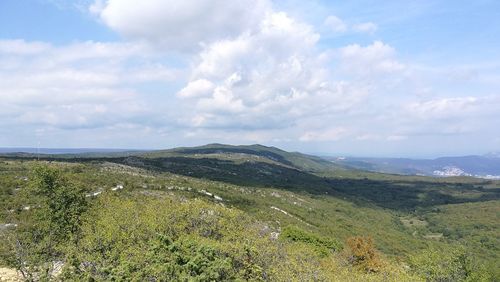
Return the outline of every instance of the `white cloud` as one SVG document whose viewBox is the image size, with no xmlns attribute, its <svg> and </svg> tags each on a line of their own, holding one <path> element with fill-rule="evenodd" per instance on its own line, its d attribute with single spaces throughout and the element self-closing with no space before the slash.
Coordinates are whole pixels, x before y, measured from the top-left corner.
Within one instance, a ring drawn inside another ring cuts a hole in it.
<svg viewBox="0 0 500 282">
<path fill-rule="evenodd" d="M 110 61 L 111 60 L 117 60 L 126 59 L 132 56 L 139 57 L 151 57 L 154 55 L 148 47 L 147 45 L 135 42 L 101 42 L 87 41 L 85 42 L 79 42 L 58 48 L 52 48 L 50 54 L 52 59 L 62 63 L 66 63 L 75 62 L 81 60 L 102 59 Z"/>
<path fill-rule="evenodd" d="M 186 0 L 182 1 L 164 0 L 144 0 L 139 3 L 132 0 L 97 0 L 88 10 L 97 15 L 107 26 L 128 38 L 138 40 L 145 40 L 160 46 L 183 51 L 199 49 L 202 44 L 208 44 L 221 38 L 230 38 L 238 36 L 243 32 L 250 31 L 257 25 L 270 9 L 270 3 L 266 0 L 249 0 L 235 1 L 213 0 Z"/>
<path fill-rule="evenodd" d="M 344 137 L 348 134 L 348 130 L 344 128 L 340 127 L 341 128 L 336 128 L 326 129 L 319 131 L 308 131 L 303 134 L 299 139 L 300 141 L 307 142 L 318 142 L 331 141 L 335 141 L 339 140 Z"/>
<path fill-rule="evenodd" d="M 394 48 L 380 41 L 376 41 L 372 44 L 365 47 L 355 44 L 351 44 L 340 49 L 340 57 L 342 61 L 342 67 L 348 72 L 363 75 L 372 75 L 388 73 L 400 72 L 405 69 L 405 65 L 399 62 L 396 58 Z"/>
<path fill-rule="evenodd" d="M 376 32 L 378 28 L 378 27 L 375 23 L 369 22 L 364 22 L 366 23 L 361 23 L 353 25 L 353 30 L 357 32 L 360 32 L 372 34 Z"/>
<path fill-rule="evenodd" d="M 31 55 L 38 54 L 45 51 L 51 47 L 50 44 L 42 42 L 27 42 L 23 40 L 17 39 L 15 40 L 0 40 L 0 55 Z"/>
<path fill-rule="evenodd" d="M 347 31 L 348 27 L 346 23 L 341 19 L 335 16 L 331 15 L 332 16 L 329 16 L 325 19 L 324 24 L 327 27 L 332 31 L 341 33 Z"/>
<path fill-rule="evenodd" d="M 307 97 L 316 96 L 327 96 L 336 90 L 333 85 L 329 85 L 325 69 L 321 65 L 321 58 L 315 50 L 315 46 L 319 38 L 311 26 L 297 21 L 282 13 L 271 13 L 259 24 L 259 30 L 253 33 L 243 33 L 237 38 L 218 41 L 206 46 L 201 52 L 193 68 L 190 82 L 177 94 L 184 98 L 195 98 L 197 116 L 194 123 L 198 126 L 232 126 L 236 124 L 252 127 L 287 126 L 287 120 L 293 120 L 300 116 L 310 113 L 314 103 Z M 309 100 L 305 105 L 300 103 Z M 189 106 L 194 102 L 188 101 Z"/>
<path fill-rule="evenodd" d="M 26 126 L 73 128 L 103 127 L 117 123 L 136 120 L 147 113 L 148 107 L 137 91 L 136 83 L 161 82 L 171 81 L 176 78 L 178 72 L 158 63 L 151 63 L 143 48 L 135 48 L 129 43 L 112 43 L 84 42 L 58 47 L 46 43 L 5 40 L 0 40 L 0 58 L 6 58 L 10 64 L 0 66 L 0 96 L 3 106 L 0 110 L 1 124 L 14 124 Z M 18 46 L 18 51 L 14 53 L 11 46 Z M 134 64 L 129 63 L 133 60 Z"/>
<path fill-rule="evenodd" d="M 330 15 L 324 20 L 323 25 L 331 31 L 335 33 L 340 33 L 353 32 L 373 34 L 377 31 L 378 27 L 375 23 L 371 22 L 365 22 L 361 23 L 353 24 L 348 23 L 342 19 L 334 15 Z"/>
<path fill-rule="evenodd" d="M 275 12 L 267 15 L 254 33 L 244 33 L 235 38 L 221 40 L 205 46 L 193 63 L 190 81 L 176 94 L 184 99 L 185 109 L 179 122 L 185 126 L 208 130 L 236 130 L 244 128 L 250 131 L 271 130 L 277 134 L 261 135 L 273 140 L 287 138 L 308 142 L 324 142 L 356 137 L 347 132 L 362 132 L 372 128 L 366 126 L 366 118 L 370 119 L 380 106 L 375 102 L 384 90 L 390 89 L 391 85 L 379 84 L 375 79 L 380 75 L 389 74 L 387 81 L 405 67 L 397 61 L 396 52 L 392 47 L 379 41 L 367 46 L 349 45 L 334 51 L 338 56 L 330 56 L 331 50 L 324 53 L 318 50 L 317 45 L 320 39 L 313 27 L 297 20 L 281 12 Z M 332 60 L 337 60 L 338 69 L 331 69 Z M 381 132 L 383 137 L 390 134 Z M 402 79 L 397 74 L 394 79 Z"/>
<path fill-rule="evenodd" d="M 480 105 L 485 102 L 475 97 L 455 97 L 451 98 L 444 98 L 412 103 L 406 107 L 406 110 L 415 117 L 421 119 L 453 118 L 453 117 L 462 116 L 481 109 Z"/>
<path fill-rule="evenodd" d="M 141 66 L 134 66 L 129 68 L 126 73 L 121 73 L 120 77 L 122 81 L 126 81 L 130 83 L 137 82 L 164 81 L 173 81 L 178 78 L 183 76 L 183 70 L 173 69 L 166 66 L 162 64 L 155 63 L 151 63 Z"/>
<path fill-rule="evenodd" d="M 70 136 L 75 132 L 95 136 L 94 145 L 101 141 L 116 146 L 118 137 L 144 148 L 153 143 L 158 147 L 207 143 L 213 141 L 232 143 L 265 142 L 285 142 L 318 150 L 317 146 L 335 141 L 335 145 L 393 141 L 390 146 L 403 146 L 422 136 L 462 135 L 481 131 L 497 137 L 499 98 L 491 93 L 498 84 L 498 66 L 488 68 L 458 68 L 455 72 L 427 66 L 417 66 L 409 60 L 402 61 L 394 47 L 380 40 L 369 44 L 352 44 L 337 48 L 328 47 L 331 37 L 323 42 L 318 32 L 326 29 L 338 33 L 375 33 L 377 25 L 370 22 L 358 23 L 330 16 L 316 27 L 273 8 L 268 0 L 249 1 L 171 1 L 149 0 L 139 3 L 128 0 L 98 0 L 88 9 L 104 24 L 124 36 L 124 42 L 77 42 L 60 46 L 42 42 L 30 42 L 22 40 L 0 40 L 0 143 L 7 144 L 9 129 L 14 127 L 49 135 L 58 140 L 90 140 Z M 29 133 L 16 133 L 23 140 L 33 140 Z M 482 85 L 486 90 L 471 86 Z M 453 83 L 453 88 L 445 85 Z"/>
<path fill-rule="evenodd" d="M 214 90 L 215 86 L 211 81 L 204 79 L 200 79 L 193 81 L 189 82 L 187 86 L 180 90 L 178 94 L 181 97 L 185 98 L 194 97 L 209 96 L 212 92 Z"/>
<path fill-rule="evenodd" d="M 392 131 L 394 136 L 405 136 L 405 140 L 409 140 L 423 136 L 432 136 L 432 138 L 438 138 L 438 136 L 457 136 L 457 141 L 459 136 L 476 135 L 480 132 L 484 134 L 493 132 L 495 127 L 494 124 L 500 122 L 497 112 L 500 105 L 500 96 L 494 96 L 462 97 L 445 97 L 416 101 L 411 101 L 407 103 L 399 102 L 391 112 L 384 120 Z M 393 142 L 394 138 L 388 138 L 388 140 Z"/>
</svg>

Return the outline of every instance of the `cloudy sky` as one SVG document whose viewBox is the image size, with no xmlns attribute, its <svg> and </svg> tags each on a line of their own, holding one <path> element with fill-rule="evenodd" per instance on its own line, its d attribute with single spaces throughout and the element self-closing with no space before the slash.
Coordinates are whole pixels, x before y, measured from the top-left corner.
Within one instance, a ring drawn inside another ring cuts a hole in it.
<svg viewBox="0 0 500 282">
<path fill-rule="evenodd" d="M 500 2 L 495 0 L 458 1 L 408 0 L 305 1 L 295 0 L 184 0 L 180 1 L 158 0 L 0 0 L 0 147 L 76 147 L 153 149 L 214 143 L 247 144 L 260 143 L 297 151 L 338 155 L 428 157 L 446 155 L 480 154 L 500 150 Z"/>
</svg>

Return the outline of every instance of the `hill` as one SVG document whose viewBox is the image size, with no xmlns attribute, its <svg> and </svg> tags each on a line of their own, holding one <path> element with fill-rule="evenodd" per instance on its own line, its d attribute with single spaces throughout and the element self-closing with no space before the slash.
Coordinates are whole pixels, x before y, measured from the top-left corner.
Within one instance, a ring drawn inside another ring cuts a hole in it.
<svg viewBox="0 0 500 282">
<path fill-rule="evenodd" d="M 311 253 L 307 263 L 318 264 L 312 269 L 318 269 L 319 280 L 341 280 L 351 276 L 360 281 L 384 279 L 376 274 L 367 276 L 352 266 L 339 245 L 343 245 L 347 253 L 352 238 L 372 238 L 388 267 L 380 271 L 395 277 L 403 273 L 414 280 L 424 276 L 419 271 L 428 267 L 445 267 L 432 260 L 432 250 L 452 255 L 462 248 L 467 257 L 492 270 L 494 277 L 500 277 L 493 271 L 500 261 L 498 232 L 500 228 L 498 218 L 500 198 L 500 182 L 466 177 L 442 178 L 385 174 L 357 170 L 316 157 L 259 145 L 239 146 L 213 144 L 205 146 L 156 151 L 91 155 L 43 155 L 38 162 L 33 155 L 5 155 L 0 164 L 0 204 L 3 208 L 0 217 L 4 230 L 13 230 L 12 224 L 23 225 L 23 218 L 31 212 L 24 193 L 33 183 L 32 169 L 40 164 L 57 169 L 77 186 L 83 188 L 93 208 L 85 217 L 88 232 L 81 236 L 90 240 L 104 240 L 93 235 L 106 236 L 121 229 L 139 238 L 146 238 L 142 247 L 124 237 L 116 237 L 110 242 L 128 242 L 123 246 L 108 246 L 115 256 L 127 255 L 116 249 L 123 249 L 133 253 L 136 248 L 147 248 L 158 243 L 142 226 L 151 226 L 152 230 L 168 230 L 170 240 L 177 242 L 187 258 L 189 236 L 197 236 L 195 242 L 203 242 L 215 250 L 213 259 L 220 258 L 221 254 L 237 265 L 241 264 L 241 256 L 226 249 L 229 243 L 225 238 L 234 232 L 249 242 L 256 242 L 260 232 L 277 237 L 288 248 L 298 248 L 305 253 Z M 191 224 L 216 224 L 200 221 L 210 209 L 226 215 L 217 218 L 222 221 L 217 227 L 222 237 L 202 236 L 216 230 L 190 229 Z M 271 263 L 275 258 L 270 254 L 257 258 L 261 262 L 251 265 L 263 267 L 263 261 L 279 270 L 298 271 L 298 280 L 305 277 L 293 261 L 299 258 L 297 253 L 286 253 L 286 267 Z M 109 228 L 120 222 L 130 222 L 134 210 L 140 211 L 141 224 L 107 229 L 106 224 L 116 221 Z M 160 219 L 177 218 L 191 218 L 184 227 L 165 227 Z M 79 251 L 86 256 L 79 258 L 85 261 L 98 259 L 88 246 Z M 234 212 L 252 224 L 238 225 L 228 218 Z M 263 243 L 272 245 L 250 245 L 254 248 L 276 248 L 275 243 Z M 328 268 L 335 268 L 339 276 L 329 276 Z M 125 265 L 107 265 L 117 271 Z M 103 228 L 103 233 L 96 233 L 96 223 Z M 242 226 L 261 226 L 256 229 L 246 229 Z M 455 258 L 438 256 L 441 261 Z M 200 213 L 186 213 L 190 208 Z M 183 231 L 187 237 L 178 237 Z M 269 275 L 273 270 L 264 268 Z M 229 210 L 220 210 L 221 205 Z M 186 206 L 176 204 L 185 202 Z"/>
<path fill-rule="evenodd" d="M 198 147 L 182 148 L 160 151 L 154 151 L 137 155 L 152 158 L 161 158 L 177 156 L 199 158 L 214 158 L 239 162 L 245 161 L 266 162 L 311 172 L 328 170 L 341 169 L 342 167 L 334 164 L 322 158 L 316 156 L 308 155 L 297 152 L 287 152 L 278 148 L 265 146 L 257 144 L 253 145 L 242 145 L 238 146 L 219 144 L 209 144 L 207 145 Z"/>
<path fill-rule="evenodd" d="M 337 164 L 359 169 L 377 172 L 410 175 L 443 176 L 470 176 L 482 178 L 496 179 L 500 179 L 500 157 L 492 153 L 487 155 L 481 156 L 442 157 L 435 159 L 419 159 L 397 158 L 373 158 L 329 157 L 328 159 Z"/>
</svg>

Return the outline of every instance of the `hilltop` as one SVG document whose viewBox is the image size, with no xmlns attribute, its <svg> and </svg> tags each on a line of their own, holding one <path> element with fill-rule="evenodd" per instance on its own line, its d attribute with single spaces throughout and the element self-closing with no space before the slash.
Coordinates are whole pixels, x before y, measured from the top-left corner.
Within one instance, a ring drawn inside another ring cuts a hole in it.
<svg viewBox="0 0 500 282">
<path fill-rule="evenodd" d="M 161 217 L 177 217 L 201 228 L 173 227 L 166 234 L 185 252 L 186 243 L 214 247 L 213 259 L 224 257 L 231 260 L 236 268 L 243 258 L 227 248 L 228 240 L 236 234 L 249 242 L 257 242 L 261 232 L 268 238 L 278 238 L 285 248 L 298 248 L 311 256 L 306 260 L 314 265 L 323 281 L 351 276 L 361 281 L 384 279 L 376 274 L 367 276 L 352 266 L 344 256 L 350 249 L 347 242 L 353 238 L 372 238 L 388 268 L 377 270 L 385 275 L 403 275 L 410 280 L 419 279 L 420 267 L 436 267 L 432 252 L 451 254 L 439 260 L 455 259 L 452 254 L 462 254 L 493 271 L 500 261 L 498 236 L 498 208 L 500 201 L 500 182 L 468 177 L 441 178 L 387 174 L 364 171 L 318 157 L 259 145 L 234 146 L 219 144 L 142 152 L 121 152 L 47 155 L 19 154 L 4 155 L 0 160 L 0 178 L 3 230 L 14 231 L 24 225 L 23 221 L 33 210 L 24 193 L 34 184 L 32 169 L 40 164 L 56 169 L 77 186 L 82 188 L 92 208 L 84 217 L 84 239 L 99 240 L 121 228 L 145 240 L 143 248 L 158 244 L 154 236 L 142 229 L 141 224 L 162 231 Z M 286 266 L 271 263 L 275 258 L 270 254 L 258 258 L 253 266 L 261 268 L 263 260 L 276 270 L 296 271 L 297 279 L 304 278 L 305 273 L 293 266 L 298 254 L 286 250 Z M 109 245 L 114 255 L 123 256 L 119 249 L 124 248 L 132 252 L 137 246 L 126 234 L 113 240 L 127 242 L 127 246 Z M 137 215 L 143 223 L 131 226 L 112 227 L 122 221 L 129 222 L 134 210 L 141 211 Z M 257 248 L 279 248 L 275 243 L 265 241 L 247 246 Z M 87 248 L 80 259 L 87 261 L 99 258 Z M 125 266 L 114 259 L 108 266 L 116 271 Z M 235 213 L 246 223 L 244 227 L 231 220 Z M 95 233 L 94 225 L 99 223 L 104 233 Z M 329 276 L 328 267 L 336 268 L 336 276 Z M 216 229 L 203 229 L 205 225 L 215 224 Z M 221 215 L 211 219 L 211 211 Z M 274 270 L 263 268 L 265 273 L 270 274 Z M 412 267 L 408 273 L 404 265 Z M 202 234 L 220 234 L 214 237 Z M 333 263 L 326 265 L 325 258 Z"/>
</svg>

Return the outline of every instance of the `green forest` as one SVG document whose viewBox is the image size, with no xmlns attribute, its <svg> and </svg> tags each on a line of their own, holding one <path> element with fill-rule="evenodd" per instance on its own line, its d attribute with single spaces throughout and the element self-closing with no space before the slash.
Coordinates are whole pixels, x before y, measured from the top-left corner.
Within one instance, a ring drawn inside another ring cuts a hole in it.
<svg viewBox="0 0 500 282">
<path fill-rule="evenodd" d="M 396 281 L 498 281 L 500 260 L 500 182 L 471 178 L 437 178 L 374 173 L 342 167 L 317 157 L 283 151 L 271 147 L 210 145 L 201 147 L 149 152 L 136 152 L 93 155 L 5 155 L 0 158 L 0 267 L 17 272 L 18 281 Z"/>
</svg>

